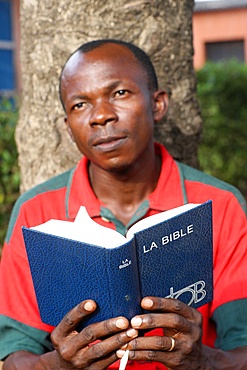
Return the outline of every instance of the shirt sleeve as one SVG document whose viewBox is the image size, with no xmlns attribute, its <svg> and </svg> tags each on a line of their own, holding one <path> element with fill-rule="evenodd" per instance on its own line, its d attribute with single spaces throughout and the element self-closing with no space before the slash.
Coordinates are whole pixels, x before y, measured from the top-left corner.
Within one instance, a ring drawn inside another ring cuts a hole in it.
<svg viewBox="0 0 247 370">
<path fill-rule="evenodd" d="M 247 308 L 247 227 L 246 216 L 237 199 L 233 196 L 226 198 L 225 202 L 221 202 L 221 205 L 216 205 L 215 209 L 213 226 L 214 230 L 214 299 L 211 306 L 211 317 L 216 324 L 217 336 L 215 346 L 223 350 L 228 350 L 243 346 L 247 346 L 247 318 L 246 314 Z"/>
<path fill-rule="evenodd" d="M 214 251 L 214 298 L 212 306 L 212 314 L 220 305 L 239 299 L 247 298 L 247 225 L 246 216 L 243 210 L 234 196 L 230 196 L 228 200 L 219 204 L 213 203 L 213 229 Z"/>
<path fill-rule="evenodd" d="M 9 355 L 14 352 L 22 350 L 36 354 L 40 355 L 49 351 L 53 350 L 53 346 L 50 339 L 50 333 L 25 325 L 4 315 L 0 315 L 0 330 L 1 334 L 0 345 L 0 359 L 3 360 Z"/>
<path fill-rule="evenodd" d="M 218 307 L 215 311 L 213 315 L 213 319 L 217 324 L 217 336 L 215 344 L 215 347 L 224 350 L 231 350 L 240 347 L 247 346 L 247 314 L 246 316 L 247 308 L 247 299 L 243 299 L 241 300 L 236 300 L 222 305 Z"/>
<path fill-rule="evenodd" d="M 2 358 L 17 350 L 29 350 L 35 353 L 43 353 L 51 348 L 51 343 L 49 343 L 49 335 L 53 327 L 45 324 L 41 321 L 33 285 L 29 266 L 22 235 L 21 227 L 24 225 L 29 226 L 29 221 L 25 211 L 17 204 L 13 211 L 10 223 L 8 235 L 3 249 L 0 267 L 0 340 L 0 352 Z"/>
</svg>

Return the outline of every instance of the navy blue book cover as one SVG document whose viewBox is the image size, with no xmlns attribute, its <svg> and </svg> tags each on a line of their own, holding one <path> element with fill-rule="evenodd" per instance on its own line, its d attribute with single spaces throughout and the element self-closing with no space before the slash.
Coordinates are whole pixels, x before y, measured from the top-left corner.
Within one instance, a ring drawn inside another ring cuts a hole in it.
<svg viewBox="0 0 247 370">
<path fill-rule="evenodd" d="M 70 309 L 85 299 L 94 299 L 97 303 L 99 309 L 84 323 L 84 327 L 91 323 L 118 316 L 124 316 L 130 319 L 135 315 L 141 313 L 140 300 L 145 296 L 155 296 L 176 298 L 196 308 L 209 302 L 213 299 L 213 267 L 212 232 L 212 201 L 203 204 L 163 222 L 136 233 L 133 239 L 114 249 L 108 249 L 26 228 L 22 229 L 39 309 L 42 321 L 48 324 L 56 326 Z"/>
<path fill-rule="evenodd" d="M 213 297 L 213 274 L 212 270 L 213 266 L 212 229 L 212 202 L 210 201 L 196 207 L 184 213 L 157 225 L 151 227 L 136 234 L 136 245 L 138 257 L 138 267 L 140 279 L 140 286 L 143 297 L 149 295 L 163 297 L 167 297 L 179 299 L 192 307 L 197 308 L 206 303 L 211 301 Z"/>
</svg>

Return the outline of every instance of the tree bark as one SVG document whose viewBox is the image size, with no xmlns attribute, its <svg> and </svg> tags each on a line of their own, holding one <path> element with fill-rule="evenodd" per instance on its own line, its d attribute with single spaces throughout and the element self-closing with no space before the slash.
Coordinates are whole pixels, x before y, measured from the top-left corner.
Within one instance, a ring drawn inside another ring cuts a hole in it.
<svg viewBox="0 0 247 370">
<path fill-rule="evenodd" d="M 58 89 L 58 80 L 62 66 L 71 52 L 85 42 L 100 38 L 115 38 L 132 42 L 144 49 L 150 56 L 155 66 L 161 87 L 166 89 L 171 93 L 170 107 L 166 119 L 155 128 L 155 135 L 157 140 L 164 143 L 174 158 L 196 167 L 198 166 L 197 155 L 198 142 L 201 136 L 202 121 L 196 96 L 196 82 L 193 65 L 192 24 L 193 0 L 174 1 L 170 0 L 76 0 L 22 0 L 21 9 L 21 59 L 23 88 L 19 122 L 16 131 L 16 137 L 19 153 L 19 161 L 22 181 L 21 192 L 73 166 L 81 156 L 68 137 L 64 123 L 64 114 L 59 100 Z"/>
</svg>

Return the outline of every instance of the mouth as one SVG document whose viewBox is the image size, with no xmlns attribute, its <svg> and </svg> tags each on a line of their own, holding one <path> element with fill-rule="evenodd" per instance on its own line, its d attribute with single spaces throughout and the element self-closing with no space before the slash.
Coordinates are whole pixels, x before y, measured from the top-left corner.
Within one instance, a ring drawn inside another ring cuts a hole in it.
<svg viewBox="0 0 247 370">
<path fill-rule="evenodd" d="M 114 150 L 121 146 L 126 140 L 128 138 L 125 136 L 110 136 L 106 137 L 102 137 L 98 139 L 93 143 L 93 147 L 97 150 L 105 152 Z"/>
</svg>

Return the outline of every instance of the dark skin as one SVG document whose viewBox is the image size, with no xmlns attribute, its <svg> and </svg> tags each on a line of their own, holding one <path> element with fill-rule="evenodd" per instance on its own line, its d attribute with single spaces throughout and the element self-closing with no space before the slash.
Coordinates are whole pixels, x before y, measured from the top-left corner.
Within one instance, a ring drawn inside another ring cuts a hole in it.
<svg viewBox="0 0 247 370">
<path fill-rule="evenodd" d="M 153 127 L 166 113 L 168 102 L 166 93 L 160 90 L 154 91 L 148 87 L 146 72 L 130 51 L 122 45 L 114 45 L 116 53 L 112 53 L 113 45 L 107 44 L 82 55 L 78 53 L 71 58 L 64 71 L 62 81 L 62 97 L 66 112 L 65 121 L 71 136 L 81 152 L 89 158 L 90 162 L 89 174 L 92 187 L 95 193 L 113 213 L 121 221 L 126 225 L 138 207 L 156 187 L 160 170 L 160 159 L 154 154 L 153 141 Z M 240 348 L 226 352 L 209 348 L 202 344 L 201 316 L 199 312 L 177 300 L 147 297 L 141 301 L 141 306 L 151 313 L 134 317 L 130 322 L 125 318 L 115 318 L 88 326 L 79 333 L 75 329 L 78 323 L 95 310 L 96 303 L 90 300 L 84 301 L 69 312 L 52 333 L 51 337 L 55 350 L 49 353 L 39 356 L 23 351 L 16 352 L 5 360 L 4 369 L 32 370 L 39 369 L 105 369 L 123 355 L 125 349 L 130 349 L 130 359 L 141 361 L 158 361 L 173 370 L 247 369 L 247 348 Z M 164 336 L 143 337 L 139 330 L 150 330 L 158 327 L 164 329 Z M 175 340 L 175 347 L 172 352 L 168 351 L 172 344 L 171 335 Z"/>
<path fill-rule="evenodd" d="M 62 84 L 62 96 L 67 115 L 66 121 L 70 134 L 80 150 L 90 161 L 90 178 L 93 189 L 98 198 L 102 200 L 120 221 L 126 224 L 139 206 L 155 188 L 158 180 L 160 169 L 160 159 L 155 156 L 153 144 L 153 132 L 154 122 L 158 122 L 165 114 L 168 103 L 166 92 L 156 91 L 151 92 L 147 85 L 147 78 L 145 72 L 140 67 L 133 55 L 127 49 L 124 62 L 119 51 L 126 49 L 116 44 L 117 55 L 111 61 L 111 54 L 106 54 L 103 59 L 102 51 L 103 47 L 96 49 L 84 55 L 75 55 L 68 64 L 64 72 Z M 109 50 L 110 45 L 103 46 Z M 98 63 L 93 61 L 98 57 Z"/>
</svg>

